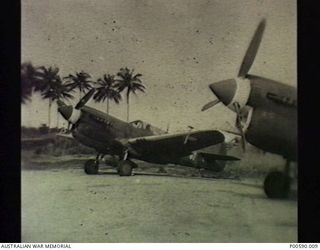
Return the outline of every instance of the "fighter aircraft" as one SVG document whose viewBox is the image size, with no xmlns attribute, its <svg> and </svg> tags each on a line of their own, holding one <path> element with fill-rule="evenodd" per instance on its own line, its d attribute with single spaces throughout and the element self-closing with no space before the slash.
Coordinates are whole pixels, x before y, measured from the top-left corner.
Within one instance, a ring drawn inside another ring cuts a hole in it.
<svg viewBox="0 0 320 250">
<path fill-rule="evenodd" d="M 240 159 L 231 156 L 203 153 L 193 154 L 194 151 L 213 145 L 221 143 L 225 141 L 225 137 L 223 132 L 216 130 L 188 131 L 181 133 L 169 134 L 164 131 L 140 120 L 127 123 L 112 116 L 85 105 L 94 93 L 95 89 L 91 89 L 79 102 L 75 107 L 66 104 L 58 100 L 58 110 L 65 119 L 72 124 L 71 131 L 74 138 L 81 143 L 85 145 L 93 148 L 98 152 L 95 160 L 88 160 L 85 164 L 84 169 L 87 174 L 98 174 L 99 162 L 106 154 L 118 157 L 117 169 L 120 176 L 128 176 L 132 175 L 132 169 L 137 167 L 137 164 L 132 161 L 132 159 L 142 160 L 147 162 L 165 164 L 169 163 L 180 164 L 196 167 L 201 167 L 220 170 L 215 161 L 236 160 Z"/>
<path fill-rule="evenodd" d="M 202 111 L 212 107 L 221 102 L 231 110 L 237 114 L 236 123 L 236 127 L 242 138 L 242 145 L 245 150 L 246 140 L 253 145 L 265 151 L 282 155 L 287 161 L 286 165 L 283 172 L 277 171 L 270 172 L 265 179 L 264 184 L 264 190 L 268 197 L 273 198 L 283 198 L 288 196 L 290 189 L 290 179 L 289 175 L 290 165 L 290 161 L 297 161 L 297 92 L 295 88 L 283 83 L 258 76 L 248 74 L 257 53 L 267 21 L 263 19 L 258 26 L 244 57 L 237 78 L 225 80 L 210 84 L 209 87 L 218 99 L 210 102 L 202 107 Z"/>
</svg>

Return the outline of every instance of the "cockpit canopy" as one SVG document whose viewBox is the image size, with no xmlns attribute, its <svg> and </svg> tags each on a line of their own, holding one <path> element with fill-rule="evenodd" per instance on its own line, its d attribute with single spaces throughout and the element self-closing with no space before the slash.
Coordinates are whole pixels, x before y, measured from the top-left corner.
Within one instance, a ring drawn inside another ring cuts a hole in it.
<svg viewBox="0 0 320 250">
<path fill-rule="evenodd" d="M 147 123 L 140 120 L 136 120 L 129 123 L 136 128 L 145 129 L 150 129 L 151 127 L 151 125 Z"/>
<path fill-rule="evenodd" d="M 155 134 L 162 134 L 165 132 L 160 129 L 153 126 L 152 125 L 141 120 L 136 120 L 129 123 L 131 124 L 131 125 L 136 128 L 148 130 L 152 131 Z"/>
</svg>

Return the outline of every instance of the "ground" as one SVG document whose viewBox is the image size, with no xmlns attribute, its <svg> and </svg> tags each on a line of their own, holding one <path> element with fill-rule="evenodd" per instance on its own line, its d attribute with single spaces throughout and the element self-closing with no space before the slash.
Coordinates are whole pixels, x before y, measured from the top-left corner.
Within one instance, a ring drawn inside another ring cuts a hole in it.
<svg viewBox="0 0 320 250">
<path fill-rule="evenodd" d="M 22 174 L 22 242 L 29 242 L 297 242 L 297 203 L 294 196 L 287 200 L 273 200 L 266 198 L 261 187 L 261 180 L 234 178 L 224 179 L 210 178 L 139 175 L 128 177 L 120 177 L 110 170 L 102 169 L 101 174 L 91 176 L 84 174 L 79 162 L 68 163 L 47 167 L 40 163 L 35 167 L 23 167 Z"/>
</svg>

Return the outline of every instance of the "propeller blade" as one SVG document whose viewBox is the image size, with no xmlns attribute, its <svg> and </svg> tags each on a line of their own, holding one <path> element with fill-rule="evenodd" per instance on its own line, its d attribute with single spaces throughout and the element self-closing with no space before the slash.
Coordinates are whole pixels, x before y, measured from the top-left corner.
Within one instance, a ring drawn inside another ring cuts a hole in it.
<svg viewBox="0 0 320 250">
<path fill-rule="evenodd" d="M 218 99 L 213 101 L 212 101 L 206 104 L 202 107 L 201 111 L 204 111 L 214 106 L 220 102 L 220 100 Z"/>
<path fill-rule="evenodd" d="M 245 135 L 245 131 L 244 133 L 243 127 L 241 123 L 241 119 L 240 108 L 239 104 L 237 102 L 235 103 L 234 104 L 235 110 L 237 115 L 236 122 L 236 126 L 238 129 L 240 133 L 241 137 L 241 143 L 243 151 L 244 153 L 246 150 L 246 145 L 247 141 Z"/>
<path fill-rule="evenodd" d="M 62 101 L 60 100 L 57 100 L 57 103 L 58 107 L 65 106 L 67 105 Z"/>
<path fill-rule="evenodd" d="M 80 109 L 89 101 L 93 94 L 94 94 L 95 90 L 93 87 L 85 96 L 81 98 L 81 99 L 77 104 L 75 107 L 75 109 Z"/>
<path fill-rule="evenodd" d="M 78 125 L 74 124 L 71 124 L 71 131 L 73 131 L 76 127 Z"/>
<path fill-rule="evenodd" d="M 247 50 L 241 65 L 238 75 L 240 77 L 245 77 L 250 69 L 256 56 L 258 49 L 260 45 L 264 30 L 265 29 L 266 21 L 264 18 L 260 23 L 256 30 L 254 35 Z"/>
<path fill-rule="evenodd" d="M 247 143 L 244 131 L 243 132 L 242 126 L 239 126 L 239 130 L 241 135 L 241 143 L 243 151 L 244 152 L 246 152 L 246 143 Z"/>
<path fill-rule="evenodd" d="M 72 133 L 73 131 L 77 126 L 77 124 L 73 124 L 70 122 L 68 122 L 68 124 L 67 129 L 68 133 Z"/>
</svg>

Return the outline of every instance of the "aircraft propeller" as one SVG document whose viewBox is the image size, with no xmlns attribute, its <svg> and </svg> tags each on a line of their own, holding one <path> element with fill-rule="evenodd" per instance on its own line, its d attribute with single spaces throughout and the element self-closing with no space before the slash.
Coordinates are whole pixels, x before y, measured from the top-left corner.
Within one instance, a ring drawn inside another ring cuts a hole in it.
<svg viewBox="0 0 320 250">
<path fill-rule="evenodd" d="M 95 91 L 95 90 L 93 87 L 87 94 L 80 99 L 80 101 L 76 104 L 75 109 L 79 109 L 78 110 L 82 108 L 90 99 L 94 93 Z"/>
<path fill-rule="evenodd" d="M 225 105 L 234 111 L 233 102 L 238 101 L 241 108 L 244 106 L 246 101 L 250 94 L 245 92 L 250 92 L 250 81 L 247 77 L 248 72 L 250 69 L 256 56 L 259 47 L 262 39 L 263 33 L 266 25 L 266 21 L 267 20 L 263 19 L 258 26 L 256 30 L 248 48 L 241 64 L 240 69 L 238 75 L 235 79 L 230 79 L 217 82 L 210 84 L 209 87 L 211 90 L 217 97 L 219 101 L 214 101 L 210 102 L 203 106 L 202 111 L 206 110 L 214 106 L 221 101 Z M 237 98 L 242 100 L 236 100 Z"/>
<path fill-rule="evenodd" d="M 214 106 L 221 101 L 217 99 L 217 100 L 212 101 L 208 103 L 202 107 L 201 111 L 204 111 Z"/>
<path fill-rule="evenodd" d="M 266 25 L 266 21 L 267 20 L 263 19 L 258 26 L 253 37 L 247 50 L 244 58 L 241 65 L 238 75 L 238 77 L 246 77 L 246 76 L 250 69 L 253 63 L 260 45 L 265 27 Z"/>
<path fill-rule="evenodd" d="M 236 126 L 241 136 L 242 140 L 242 147 L 245 152 L 246 143 L 245 132 L 242 125 L 241 121 L 243 108 L 245 107 L 250 95 L 251 87 L 250 79 L 248 77 L 248 73 L 253 63 L 259 48 L 262 38 L 266 24 L 266 20 L 264 18 L 259 24 L 255 32 L 248 48 L 242 61 L 238 74 L 237 78 L 220 81 L 210 84 L 209 87 L 218 99 L 210 102 L 204 105 L 201 110 L 204 111 L 210 108 L 215 106 L 217 103 L 221 102 L 225 105 L 230 109 L 235 112 L 237 116 L 236 121 Z"/>
<path fill-rule="evenodd" d="M 70 125 L 72 124 L 71 128 L 71 132 L 74 129 L 75 125 L 79 119 L 81 114 L 81 110 L 90 99 L 96 90 L 93 87 L 86 95 L 82 97 L 78 103 L 77 103 L 74 108 L 72 105 L 67 105 L 63 102 L 60 100 L 57 101 L 58 107 L 58 111 L 68 122 L 68 130 L 70 129 Z"/>
</svg>

